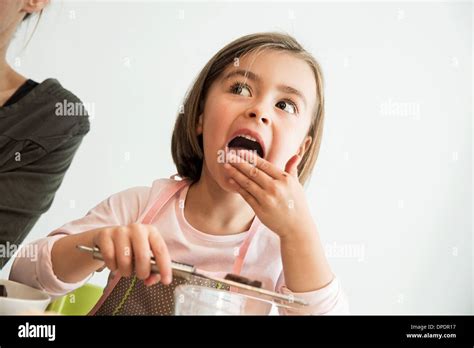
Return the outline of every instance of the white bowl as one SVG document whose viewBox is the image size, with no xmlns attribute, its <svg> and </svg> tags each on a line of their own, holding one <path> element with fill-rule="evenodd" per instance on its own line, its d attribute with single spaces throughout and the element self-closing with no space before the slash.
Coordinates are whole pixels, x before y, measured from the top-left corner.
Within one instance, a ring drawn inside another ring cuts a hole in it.
<svg viewBox="0 0 474 348">
<path fill-rule="evenodd" d="M 174 290 L 175 300 L 175 315 L 278 315 L 278 308 L 287 307 L 271 301 L 251 295 L 215 289 L 203 286 L 191 285 L 180 285 Z"/>
<path fill-rule="evenodd" d="M 6 286 L 7 296 L 9 297 L 0 297 L 0 315 L 27 315 L 31 313 L 43 313 L 51 300 L 49 295 L 42 291 L 23 284 L 8 280 L 0 279 L 0 285 Z"/>
</svg>

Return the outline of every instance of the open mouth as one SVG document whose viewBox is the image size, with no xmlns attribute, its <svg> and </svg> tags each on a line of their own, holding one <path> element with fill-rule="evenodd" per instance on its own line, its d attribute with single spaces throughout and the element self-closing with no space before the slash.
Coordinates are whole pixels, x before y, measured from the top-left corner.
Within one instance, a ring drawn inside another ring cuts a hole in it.
<svg viewBox="0 0 474 348">
<path fill-rule="evenodd" d="M 241 149 L 248 150 L 254 152 L 256 152 L 259 157 L 264 158 L 264 151 L 262 146 L 257 139 L 251 136 L 247 135 L 238 135 L 232 139 L 228 144 L 228 148 Z"/>
</svg>

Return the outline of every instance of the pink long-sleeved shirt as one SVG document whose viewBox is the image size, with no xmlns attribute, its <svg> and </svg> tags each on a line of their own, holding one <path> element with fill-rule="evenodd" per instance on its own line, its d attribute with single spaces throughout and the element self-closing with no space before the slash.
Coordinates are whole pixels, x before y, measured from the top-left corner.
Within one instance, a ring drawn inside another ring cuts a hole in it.
<svg viewBox="0 0 474 348">
<path fill-rule="evenodd" d="M 165 241 L 172 259 L 179 262 L 190 264 L 221 277 L 232 272 L 236 252 L 249 233 L 256 229 L 254 237 L 248 249 L 242 269 L 241 275 L 251 279 L 261 280 L 263 288 L 305 299 L 310 305 L 300 312 L 291 314 L 349 314 L 349 307 L 347 297 L 342 289 L 337 276 L 325 287 L 314 291 L 302 293 L 291 292 L 285 285 L 280 250 L 279 237 L 255 218 L 248 231 L 231 235 L 212 235 L 196 230 L 185 220 L 183 208 L 189 186 L 186 186 L 179 191 L 162 207 L 159 217 L 151 222 L 161 234 Z M 30 244 L 38 253 L 37 257 L 19 257 L 14 260 L 9 279 L 43 290 L 54 297 L 63 295 L 85 284 L 90 277 L 76 283 L 65 283 L 58 279 L 52 270 L 51 253 L 53 244 L 59 239 L 71 234 L 79 233 L 106 226 L 125 225 L 140 221 L 152 206 L 161 191 L 173 182 L 168 179 L 154 180 L 152 187 L 136 187 L 115 194 L 100 203 L 80 219 L 70 222 L 55 230 L 45 237 Z"/>
</svg>

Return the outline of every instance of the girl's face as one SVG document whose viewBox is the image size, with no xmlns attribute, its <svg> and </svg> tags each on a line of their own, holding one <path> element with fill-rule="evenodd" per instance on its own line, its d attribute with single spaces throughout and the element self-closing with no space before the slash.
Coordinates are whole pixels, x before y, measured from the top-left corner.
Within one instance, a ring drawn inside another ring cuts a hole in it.
<svg viewBox="0 0 474 348">
<path fill-rule="evenodd" d="M 307 62 L 284 51 L 267 50 L 259 53 L 252 53 L 230 65 L 211 86 L 206 97 L 203 114 L 201 115 L 197 131 L 203 134 L 204 158 L 204 168 L 222 188 L 228 191 L 232 191 L 223 165 L 225 161 L 224 155 L 227 147 L 242 146 L 242 139 L 236 142 L 236 135 L 246 134 L 257 140 L 259 145 L 253 144 L 256 151 L 265 159 L 283 170 L 289 159 L 296 154 L 302 155 L 308 148 L 312 139 L 307 135 L 316 102 L 316 82 L 313 71 Z"/>
</svg>

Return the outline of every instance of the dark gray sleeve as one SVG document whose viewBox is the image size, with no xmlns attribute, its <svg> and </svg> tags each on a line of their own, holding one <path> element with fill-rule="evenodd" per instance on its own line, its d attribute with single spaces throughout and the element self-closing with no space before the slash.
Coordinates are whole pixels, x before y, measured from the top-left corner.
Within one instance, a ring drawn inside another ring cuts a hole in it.
<svg viewBox="0 0 474 348">
<path fill-rule="evenodd" d="M 0 270 L 6 264 L 11 256 L 9 251 L 18 248 L 41 215 L 49 209 L 53 201 L 56 192 L 62 183 L 64 176 L 72 161 L 75 153 L 81 144 L 84 134 L 73 136 L 66 136 L 59 147 L 33 162 L 1 175 L 0 196 L 0 247 L 4 244 L 3 253 L 0 251 Z"/>
</svg>

